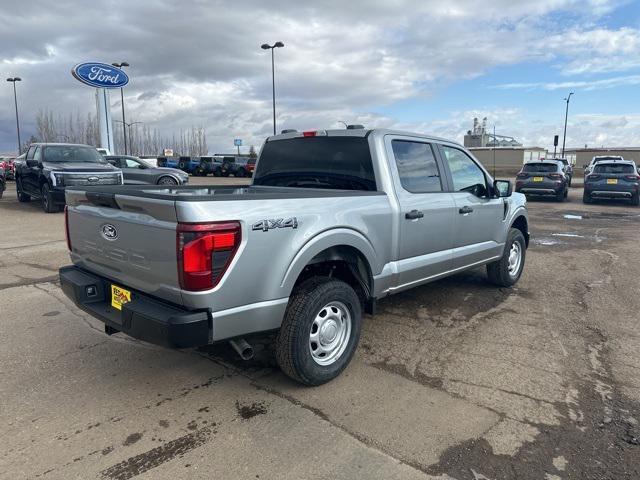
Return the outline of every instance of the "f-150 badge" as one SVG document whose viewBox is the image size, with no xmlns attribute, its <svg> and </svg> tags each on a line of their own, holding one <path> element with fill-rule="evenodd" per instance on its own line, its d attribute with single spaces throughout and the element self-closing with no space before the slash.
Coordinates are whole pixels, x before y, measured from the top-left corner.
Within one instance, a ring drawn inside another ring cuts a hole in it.
<svg viewBox="0 0 640 480">
<path fill-rule="evenodd" d="M 291 228 L 296 229 L 298 226 L 298 222 L 296 217 L 293 217 L 285 219 L 282 218 L 278 219 L 268 219 L 262 220 L 257 222 L 252 225 L 252 230 L 256 231 L 259 230 L 266 232 L 273 229 L 280 228 Z"/>
</svg>

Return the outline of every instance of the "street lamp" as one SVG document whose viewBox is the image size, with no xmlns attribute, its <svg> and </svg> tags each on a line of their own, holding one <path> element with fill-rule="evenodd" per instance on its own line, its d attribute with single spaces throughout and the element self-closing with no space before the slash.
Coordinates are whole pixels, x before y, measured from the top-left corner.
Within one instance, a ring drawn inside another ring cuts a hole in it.
<svg viewBox="0 0 640 480">
<path fill-rule="evenodd" d="M 125 129 L 126 122 L 125 117 L 125 111 L 123 91 L 123 87 L 120 88 L 121 92 L 122 115 L 123 130 L 124 144 L 124 154 L 127 155 L 127 137 Z M 118 68 L 128 67 L 131 65 L 125 61 L 120 63 L 112 63 L 112 65 Z"/>
<path fill-rule="evenodd" d="M 123 125 L 123 131 L 125 128 L 125 124 L 127 128 L 128 126 L 129 132 L 129 146 L 132 152 L 133 152 L 133 146 L 132 131 L 131 127 L 138 124 L 143 124 L 143 122 L 139 121 L 128 123 L 119 120 L 115 120 L 115 122 L 122 123 Z"/>
<path fill-rule="evenodd" d="M 21 142 L 20 135 L 19 120 L 17 100 L 16 87 L 16 82 L 22 81 L 20 77 L 10 77 L 5 80 L 13 83 L 14 96 L 15 110 L 16 115 L 17 137 L 18 143 L 17 156 L 21 155 Z"/>
<path fill-rule="evenodd" d="M 275 84 L 274 61 L 274 49 L 284 47 L 284 42 L 278 41 L 273 45 L 265 44 L 260 45 L 262 49 L 266 50 L 271 49 L 272 69 L 272 84 L 273 106 L 273 130 L 274 136 L 276 133 L 276 121 L 275 98 Z"/>
<path fill-rule="evenodd" d="M 569 94 L 564 100 L 566 103 L 565 119 L 564 126 L 563 144 L 562 147 L 562 158 L 565 158 L 565 147 L 566 135 L 567 123 L 568 111 L 570 99 L 574 92 L 570 92 Z"/>
</svg>

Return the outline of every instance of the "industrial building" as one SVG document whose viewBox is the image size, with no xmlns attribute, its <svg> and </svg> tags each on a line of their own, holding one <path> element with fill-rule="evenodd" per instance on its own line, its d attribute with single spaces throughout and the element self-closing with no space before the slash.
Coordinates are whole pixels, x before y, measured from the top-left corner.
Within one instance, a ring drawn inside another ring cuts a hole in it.
<svg viewBox="0 0 640 480">
<path fill-rule="evenodd" d="M 468 130 L 464 138 L 464 146 L 468 148 L 499 147 L 522 147 L 522 144 L 510 136 L 500 135 L 487 131 L 487 117 L 484 117 L 481 123 L 479 122 L 477 117 L 473 119 L 473 130 Z"/>
</svg>

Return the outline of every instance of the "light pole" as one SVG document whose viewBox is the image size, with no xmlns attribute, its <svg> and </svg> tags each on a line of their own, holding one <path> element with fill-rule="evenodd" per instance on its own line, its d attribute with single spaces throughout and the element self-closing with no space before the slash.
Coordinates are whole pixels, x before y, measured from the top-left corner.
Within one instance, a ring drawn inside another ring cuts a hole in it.
<svg viewBox="0 0 640 480">
<path fill-rule="evenodd" d="M 125 116 L 125 107 L 124 102 L 123 87 L 120 88 L 121 92 L 122 118 L 123 127 L 124 149 L 124 154 L 126 155 L 128 154 L 127 147 L 127 137 L 125 127 L 126 123 Z M 128 67 L 131 65 L 125 61 L 120 63 L 112 63 L 112 65 L 118 68 Z"/>
<path fill-rule="evenodd" d="M 562 158 L 565 158 L 565 149 L 566 135 L 567 125 L 568 111 L 570 99 L 574 92 L 570 92 L 569 94 L 564 100 L 566 103 L 565 119 L 564 126 L 563 142 L 562 147 Z"/>
<path fill-rule="evenodd" d="M 20 77 L 12 77 L 5 79 L 9 82 L 13 83 L 14 96 L 15 110 L 16 115 L 17 137 L 18 143 L 17 156 L 21 155 L 21 144 L 20 133 L 19 120 L 17 100 L 16 86 L 16 82 L 22 81 Z"/>
<path fill-rule="evenodd" d="M 131 127 L 138 124 L 143 124 L 143 122 L 139 121 L 128 123 L 119 120 L 115 120 L 115 122 L 122 123 L 123 125 L 123 131 L 126 125 L 127 128 L 128 126 L 129 132 L 129 145 L 131 149 L 132 153 L 133 152 L 133 148 L 132 133 L 131 135 L 132 130 Z"/>
<path fill-rule="evenodd" d="M 271 49 L 272 71 L 272 85 L 273 107 L 273 130 L 274 136 L 276 133 L 276 120 L 275 97 L 275 78 L 274 55 L 274 49 L 284 47 L 284 42 L 278 41 L 273 45 L 265 44 L 260 45 L 262 49 L 266 50 Z"/>
</svg>

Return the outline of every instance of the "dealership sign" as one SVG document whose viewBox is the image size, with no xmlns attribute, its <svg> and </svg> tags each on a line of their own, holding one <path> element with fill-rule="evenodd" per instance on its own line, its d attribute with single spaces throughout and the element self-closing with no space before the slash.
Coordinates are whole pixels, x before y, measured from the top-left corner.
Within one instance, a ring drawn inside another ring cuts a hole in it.
<svg viewBox="0 0 640 480">
<path fill-rule="evenodd" d="M 87 62 L 76 65 L 72 70 L 72 75 L 81 82 L 96 88 L 121 88 L 128 84 L 129 78 L 123 70 L 108 64 L 93 62 Z"/>
</svg>

